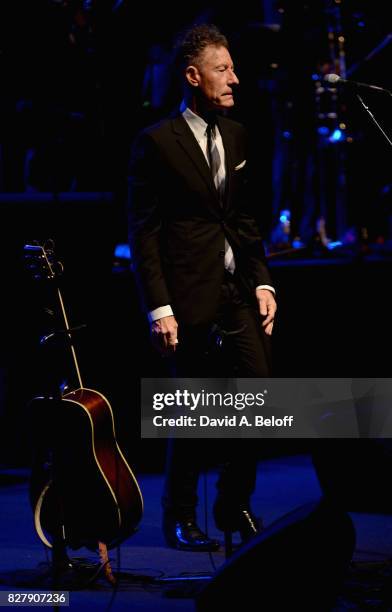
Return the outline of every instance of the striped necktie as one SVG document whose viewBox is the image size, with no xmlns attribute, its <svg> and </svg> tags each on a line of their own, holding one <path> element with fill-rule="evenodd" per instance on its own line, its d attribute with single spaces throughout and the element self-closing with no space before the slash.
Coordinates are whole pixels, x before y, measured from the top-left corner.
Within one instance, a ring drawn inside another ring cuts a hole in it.
<svg viewBox="0 0 392 612">
<path fill-rule="evenodd" d="M 208 123 L 206 132 L 207 134 L 207 150 L 208 160 L 214 184 L 216 188 L 221 206 L 223 206 L 224 202 L 225 178 L 225 172 L 216 142 L 216 130 L 215 123 Z M 226 238 L 225 239 L 225 248 L 224 261 L 225 269 L 234 274 L 235 266 L 234 255 L 231 247 Z"/>
<path fill-rule="evenodd" d="M 222 165 L 222 161 L 216 143 L 216 128 L 214 123 L 209 123 L 207 126 L 207 147 L 208 159 L 213 180 L 215 187 L 216 187 L 221 205 L 223 206 L 224 188 L 225 179 L 224 172 Z"/>
</svg>

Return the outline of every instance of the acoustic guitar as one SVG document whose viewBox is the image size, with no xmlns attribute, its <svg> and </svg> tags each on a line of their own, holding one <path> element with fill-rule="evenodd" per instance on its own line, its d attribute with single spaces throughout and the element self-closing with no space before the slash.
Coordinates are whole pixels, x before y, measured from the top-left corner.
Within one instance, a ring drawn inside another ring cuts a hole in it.
<svg viewBox="0 0 392 612">
<path fill-rule="evenodd" d="M 60 534 L 65 544 L 74 549 L 84 546 L 92 550 L 98 550 L 102 544 L 109 549 L 116 546 L 135 532 L 143 514 L 143 499 L 138 483 L 117 442 L 112 408 L 104 394 L 83 385 L 74 345 L 74 330 L 70 328 L 61 292 L 57 280 L 63 266 L 58 262 L 54 263 L 53 248 L 36 244 L 29 244 L 24 247 L 25 257 L 32 275 L 51 287 L 54 301 L 58 308 L 57 318 L 62 324 L 62 329 L 53 329 L 41 339 L 41 344 L 53 344 L 50 353 L 50 359 L 55 361 L 59 348 L 67 352 L 74 371 L 75 384 L 71 388 L 63 383 L 52 392 L 36 398 L 31 402 L 33 410 L 33 438 L 36 446 L 30 482 L 30 498 L 34 515 L 34 524 L 38 536 L 47 547 L 52 547 L 54 541 Z M 46 308 L 55 320 L 53 308 Z"/>
</svg>

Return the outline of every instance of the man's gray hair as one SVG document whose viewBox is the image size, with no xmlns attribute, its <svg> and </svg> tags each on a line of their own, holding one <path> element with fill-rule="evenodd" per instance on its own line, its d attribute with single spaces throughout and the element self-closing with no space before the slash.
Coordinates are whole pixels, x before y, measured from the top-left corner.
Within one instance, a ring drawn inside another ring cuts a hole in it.
<svg viewBox="0 0 392 612">
<path fill-rule="evenodd" d="M 179 69 L 183 69 L 190 65 L 196 64 L 204 49 L 208 46 L 213 45 L 217 47 L 223 47 L 228 48 L 228 42 L 226 38 L 214 24 L 201 24 L 194 26 L 180 34 L 176 41 L 174 46 L 175 58 L 175 63 Z"/>
</svg>

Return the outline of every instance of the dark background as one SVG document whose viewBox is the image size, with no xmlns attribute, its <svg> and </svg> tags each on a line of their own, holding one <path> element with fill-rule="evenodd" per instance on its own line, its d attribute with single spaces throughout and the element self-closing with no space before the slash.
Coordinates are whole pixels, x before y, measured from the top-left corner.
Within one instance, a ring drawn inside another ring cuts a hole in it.
<svg viewBox="0 0 392 612">
<path fill-rule="evenodd" d="M 162 468 L 164 444 L 139 439 L 139 378 L 161 374 L 162 362 L 150 349 L 145 315 L 140 309 L 128 260 L 115 255 L 115 246 L 126 242 L 126 176 L 131 143 L 137 131 L 170 111 L 181 99 L 170 69 L 170 48 L 174 34 L 194 21 L 214 21 L 227 34 L 241 85 L 232 116 L 247 125 L 251 132 L 255 165 L 255 213 L 265 236 L 279 308 L 274 334 L 275 375 L 295 377 L 388 377 L 389 369 L 391 300 L 388 285 L 391 256 L 391 149 L 350 90 L 333 93 L 323 87 L 322 74 L 347 71 L 346 77 L 392 89 L 390 69 L 392 46 L 386 10 L 382 2 L 264 2 L 246 1 L 231 9 L 221 2 L 185 5 L 178 2 L 136 6 L 130 2 L 45 1 L 4 3 L 1 7 L 0 70 L 3 78 L 0 99 L 0 212 L 3 251 L 2 270 L 0 389 L 2 440 L 0 464 L 28 466 L 30 453 L 28 400 L 42 392 L 52 372 L 37 342 L 47 323 L 42 316 L 43 285 L 31 282 L 23 270 L 23 246 L 27 241 L 54 238 L 58 257 L 64 262 L 63 291 L 72 324 L 87 323 L 87 329 L 78 335 L 77 346 L 84 383 L 105 393 L 114 407 L 120 443 L 139 469 Z M 365 92 L 363 96 L 386 131 L 391 134 L 391 97 Z M 301 451 L 310 445 L 305 441 L 262 442 L 260 455 Z M 149 79 L 148 65 L 163 76 L 164 87 Z M 330 141 L 331 135 L 343 124 L 341 141 Z M 290 210 L 290 225 L 281 222 L 281 212 Z M 328 242 L 320 231 L 319 220 L 324 219 Z M 338 35 L 344 36 L 344 44 L 336 45 Z"/>
</svg>

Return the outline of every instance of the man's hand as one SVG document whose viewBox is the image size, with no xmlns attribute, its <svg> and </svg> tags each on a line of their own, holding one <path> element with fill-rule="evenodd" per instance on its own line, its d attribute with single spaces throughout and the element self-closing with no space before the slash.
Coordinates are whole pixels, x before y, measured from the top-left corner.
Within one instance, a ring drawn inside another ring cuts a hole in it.
<svg viewBox="0 0 392 612">
<path fill-rule="evenodd" d="M 174 316 L 166 316 L 151 323 L 151 336 L 153 345 L 162 355 L 166 356 L 172 354 L 176 349 L 176 345 L 178 344 L 177 333 L 178 325 Z"/>
<path fill-rule="evenodd" d="M 263 319 L 262 325 L 266 334 L 268 335 L 272 335 L 273 326 L 275 314 L 277 309 L 277 305 L 273 294 L 270 290 L 266 289 L 256 289 L 256 296 L 258 303 L 259 308 L 259 312 Z"/>
</svg>

